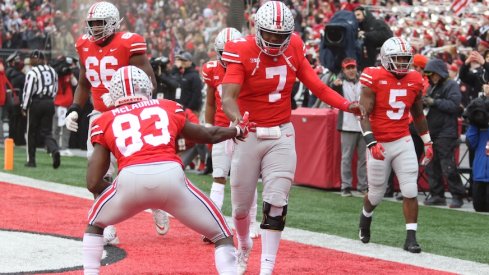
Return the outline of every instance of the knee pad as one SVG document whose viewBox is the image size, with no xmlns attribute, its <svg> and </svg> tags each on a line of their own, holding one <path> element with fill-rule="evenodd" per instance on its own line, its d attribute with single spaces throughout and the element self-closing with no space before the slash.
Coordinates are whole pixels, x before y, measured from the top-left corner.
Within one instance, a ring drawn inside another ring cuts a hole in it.
<svg viewBox="0 0 489 275">
<path fill-rule="evenodd" d="M 386 182 L 381 183 L 381 184 L 369 182 L 368 187 L 368 199 L 373 206 L 379 205 L 384 196 L 386 189 L 387 185 Z"/>
<path fill-rule="evenodd" d="M 287 205 L 284 205 L 282 211 L 282 215 L 273 217 L 270 216 L 270 212 L 272 205 L 264 201 L 263 204 L 263 218 L 261 223 L 260 226 L 261 229 L 265 229 L 283 231 L 285 225 L 287 210 Z"/>
<path fill-rule="evenodd" d="M 408 183 L 404 184 L 401 184 L 400 187 L 402 196 L 406 198 L 413 198 L 417 197 L 418 193 L 418 190 L 417 183 Z"/>
</svg>

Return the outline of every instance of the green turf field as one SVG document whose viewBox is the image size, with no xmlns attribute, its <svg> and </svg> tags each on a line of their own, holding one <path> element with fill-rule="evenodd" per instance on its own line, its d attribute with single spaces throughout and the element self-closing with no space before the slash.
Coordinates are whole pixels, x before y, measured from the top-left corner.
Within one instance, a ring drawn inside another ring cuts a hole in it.
<svg viewBox="0 0 489 275">
<path fill-rule="evenodd" d="M 489 215 L 436 208 L 420 206 L 418 234 L 418 241 L 426 252 L 489 264 L 489 238 L 487 233 L 489 229 Z M 304 187 L 294 186 L 291 191 L 287 219 L 287 226 L 303 229 L 316 232 L 321 232 L 357 240 L 358 233 L 357 228 L 362 199 L 358 197 L 351 197 L 343 198 L 339 194 L 322 190 Z M 62 163 L 60 169 L 54 170 L 51 165 L 51 157 L 42 151 L 37 151 L 37 168 L 24 168 L 26 157 L 25 148 L 16 148 L 14 170 L 9 172 L 14 174 L 76 186 L 84 186 L 86 159 L 79 157 L 62 157 Z M 405 228 L 400 203 L 385 201 L 376 209 L 372 226 L 372 242 L 397 247 L 402 247 L 405 236 Z M 201 176 L 188 173 L 189 179 L 208 194 L 212 181 L 211 176 Z M 230 191 L 227 187 L 223 211 L 226 215 L 230 215 Z M 0 147 L 0 158 L 3 169 L 4 150 Z M 258 218 L 262 217 L 259 211 Z"/>
</svg>

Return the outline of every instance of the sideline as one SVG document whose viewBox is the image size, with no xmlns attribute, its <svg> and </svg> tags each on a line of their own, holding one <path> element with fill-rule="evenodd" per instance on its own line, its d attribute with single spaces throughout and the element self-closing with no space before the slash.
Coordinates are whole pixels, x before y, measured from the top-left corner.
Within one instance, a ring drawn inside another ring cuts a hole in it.
<svg viewBox="0 0 489 275">
<path fill-rule="evenodd" d="M 366 245 L 358 241 L 332 235 L 312 232 L 300 229 L 290 228 L 286 227 L 282 235 L 282 239 L 296 242 L 364 256 L 426 268 L 461 274 L 489 274 L 489 265 L 475 262 L 442 256 L 424 252 L 417 254 L 408 253 L 399 248 L 392 247 L 373 243 Z M 91 200 L 93 198 L 90 192 L 84 188 L 49 182 L 11 174 L 0 172 L 0 179 L 3 181 L 23 186 L 31 187 L 62 194 L 74 196 Z M 232 219 L 227 217 L 228 223 L 232 226 Z"/>
</svg>

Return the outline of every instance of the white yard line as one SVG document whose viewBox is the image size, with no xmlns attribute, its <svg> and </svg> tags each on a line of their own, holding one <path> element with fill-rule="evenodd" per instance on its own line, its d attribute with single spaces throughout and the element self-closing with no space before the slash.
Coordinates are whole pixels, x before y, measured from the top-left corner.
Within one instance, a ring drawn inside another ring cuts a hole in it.
<svg viewBox="0 0 489 275">
<path fill-rule="evenodd" d="M 304 230 L 286 227 L 282 236 L 286 240 L 294 241 L 299 243 L 321 247 L 349 253 L 359 255 L 416 266 L 461 274 L 489 274 L 489 265 L 432 254 L 424 252 L 420 254 L 414 254 L 403 251 L 402 248 L 398 248 L 371 243 L 366 245 L 359 241 L 322 233 L 317 233 Z M 0 172 L 0 180 L 6 182 L 40 189 L 87 199 L 92 199 L 92 195 L 84 188 L 44 181 L 34 179 Z M 228 223 L 232 225 L 232 220 L 228 217 Z"/>
</svg>

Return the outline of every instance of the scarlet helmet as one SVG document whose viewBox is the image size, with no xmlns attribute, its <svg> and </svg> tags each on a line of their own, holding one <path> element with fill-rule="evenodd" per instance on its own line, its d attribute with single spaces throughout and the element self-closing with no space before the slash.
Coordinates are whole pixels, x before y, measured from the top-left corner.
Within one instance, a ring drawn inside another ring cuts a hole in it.
<svg viewBox="0 0 489 275">
<path fill-rule="evenodd" d="M 215 40 L 215 44 L 214 47 L 217 54 L 218 60 L 224 68 L 227 65 L 221 60 L 222 52 L 224 51 L 224 47 L 226 43 L 227 42 L 242 37 L 242 35 L 237 29 L 233 28 L 226 28 L 221 31 L 220 31 Z"/>
<path fill-rule="evenodd" d="M 294 18 L 289 8 L 283 3 L 279 1 L 271 1 L 267 2 L 259 8 L 255 15 L 256 35 L 256 43 L 265 54 L 273 56 L 281 55 L 287 48 L 290 42 L 291 35 L 294 29 Z M 262 36 L 262 32 L 278 34 L 286 37 L 279 43 L 273 43 L 265 40 Z"/>
<path fill-rule="evenodd" d="M 96 2 L 89 8 L 86 20 L 86 28 L 89 35 L 89 39 L 94 42 L 101 43 L 113 34 L 120 28 L 120 24 L 123 20 L 119 18 L 119 12 L 116 6 L 111 3 L 107 2 Z M 96 21 L 102 21 L 102 26 L 95 23 Z"/>
<path fill-rule="evenodd" d="M 403 75 L 409 72 L 411 65 L 413 61 L 413 49 L 409 43 L 405 39 L 398 37 L 392 37 L 385 41 L 381 48 L 380 53 L 380 58 L 382 66 L 387 70 L 395 74 L 399 75 Z"/>
<path fill-rule="evenodd" d="M 113 102 L 116 107 L 125 104 L 137 102 L 150 99 L 152 95 L 153 86 L 151 80 L 145 72 L 137 67 L 133 66 L 125 66 L 118 69 L 111 79 L 109 91 Z"/>
</svg>

